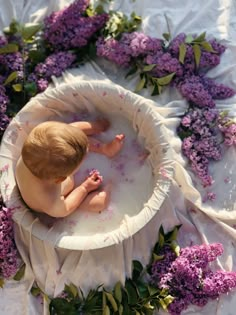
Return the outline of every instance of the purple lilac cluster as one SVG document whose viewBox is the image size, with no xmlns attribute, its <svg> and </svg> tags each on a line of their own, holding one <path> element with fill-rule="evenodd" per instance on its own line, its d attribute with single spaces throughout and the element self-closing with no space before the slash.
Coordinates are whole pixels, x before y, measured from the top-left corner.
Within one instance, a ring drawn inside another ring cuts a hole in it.
<svg viewBox="0 0 236 315">
<path fill-rule="evenodd" d="M 207 42 L 213 47 L 214 52 L 207 51 L 200 47 L 201 51 L 201 55 L 199 64 L 198 69 L 195 64 L 195 59 L 193 47 L 191 44 L 186 44 L 187 35 L 184 33 L 180 33 L 171 41 L 168 50 L 172 56 L 178 59 L 179 57 L 179 48 L 182 43 L 186 45 L 186 52 L 184 61 L 183 66 L 184 74 L 202 73 L 206 72 L 220 63 L 220 55 L 226 50 L 225 46 L 221 44 L 215 39 L 211 39 Z M 197 36 L 192 36 L 195 37 Z"/>
<path fill-rule="evenodd" d="M 182 119 L 179 127 L 178 128 L 178 133 L 181 138 L 183 138 L 182 145 L 182 149 L 183 153 L 189 160 L 193 171 L 200 179 L 204 187 L 211 185 L 213 181 L 211 176 L 209 174 L 209 170 L 208 168 L 210 160 L 220 160 L 222 157 L 221 148 L 217 134 L 217 125 L 219 114 L 217 110 L 208 108 L 204 109 L 190 109 L 186 115 Z"/>
<path fill-rule="evenodd" d="M 113 62 L 121 66 L 126 67 L 130 65 L 133 62 L 134 58 L 140 57 L 140 56 L 144 57 L 150 54 L 151 55 L 158 52 L 162 50 L 163 41 L 159 39 L 148 36 L 142 33 L 136 32 L 131 33 L 123 33 L 120 40 L 112 38 L 106 39 L 102 37 L 99 38 L 96 43 L 97 51 L 97 56 L 104 57 Z"/>
<path fill-rule="evenodd" d="M 108 19 L 108 14 L 102 14 L 91 16 L 92 17 L 85 16 L 85 11 L 89 4 L 89 0 L 77 0 L 65 9 L 55 12 L 54 12 L 49 16 L 45 18 L 44 23 L 45 26 L 44 31 L 44 38 L 50 48 L 56 51 L 66 49 L 66 50 L 86 46 L 93 35 L 102 28 L 104 27 Z"/>
<path fill-rule="evenodd" d="M 9 104 L 9 99 L 7 95 L 6 94 L 6 90 L 4 86 L 2 85 L 0 85 L 0 140 L 2 136 L 10 121 L 10 120 L 6 113 L 8 102 Z"/>
<path fill-rule="evenodd" d="M 21 79 L 23 78 L 23 58 L 22 53 L 18 51 L 19 52 L 12 53 L 0 54 L 0 62 L 1 66 L 0 71 L 0 84 L 2 84 L 9 75 L 13 72 L 18 72 L 18 78 Z M 5 37 L 3 36 L 0 36 L 0 47 L 2 47 L 9 43 L 11 42 Z"/>
<path fill-rule="evenodd" d="M 153 76 L 158 77 L 162 77 L 174 72 L 175 72 L 176 77 L 182 77 L 183 75 L 183 68 L 177 58 L 170 56 L 172 55 L 168 52 L 160 52 L 160 51 L 155 54 L 151 55 L 148 55 L 145 59 L 145 63 L 148 64 L 156 64 L 156 66 L 151 72 Z"/>
<path fill-rule="evenodd" d="M 1 55 L 0 56 L 0 61 L 1 65 L 4 69 L 4 74 L 5 78 L 13 72 L 15 72 L 15 70 L 18 74 L 18 78 L 21 79 L 23 78 L 23 57 L 21 52 L 14 52 L 16 53 L 12 53 Z"/>
<path fill-rule="evenodd" d="M 19 256 L 14 240 L 13 224 L 12 217 L 12 210 L 5 207 L 3 203 L 1 196 L 0 198 L 0 277 L 7 279 L 15 275 L 19 267 L 20 260 Z"/>
<path fill-rule="evenodd" d="M 31 82 L 35 82 L 37 85 L 38 92 L 42 92 L 43 91 L 47 88 L 49 83 L 51 80 L 51 76 L 55 76 L 57 77 L 61 76 L 62 72 L 64 71 L 72 65 L 76 58 L 75 54 L 71 52 L 59 52 L 52 54 L 46 58 L 45 62 L 41 63 L 40 63 L 35 67 L 34 72 L 29 75 L 28 77 L 28 81 Z"/>
<path fill-rule="evenodd" d="M 202 75 L 201 76 L 195 75 L 186 76 L 180 80 L 176 86 L 179 91 L 182 95 L 185 98 L 194 105 L 200 107 L 208 107 L 212 108 L 215 107 L 215 103 L 214 99 L 225 99 L 231 97 L 235 95 L 235 91 L 231 88 L 221 84 L 216 83 L 213 79 L 208 78 Z"/>
<path fill-rule="evenodd" d="M 219 128 L 221 131 L 224 137 L 224 144 L 228 146 L 231 146 L 236 145 L 236 122 L 232 120 L 226 115 L 219 115 L 218 124 Z"/>
<path fill-rule="evenodd" d="M 173 253 L 169 246 L 165 246 L 162 250 L 162 254 L 164 258 L 153 263 L 151 269 L 151 283 L 161 289 L 168 289 L 168 294 L 172 295 L 176 299 L 168 306 L 168 310 L 171 315 L 180 315 L 182 311 L 186 309 L 191 304 L 203 307 L 202 306 L 206 305 L 209 299 L 214 299 L 218 298 L 220 294 L 227 293 L 232 289 L 236 287 L 236 272 L 217 271 L 213 272 L 209 267 L 209 263 L 216 260 L 223 252 L 222 244 L 215 243 L 208 245 L 197 245 L 181 249 L 178 257 Z"/>
</svg>

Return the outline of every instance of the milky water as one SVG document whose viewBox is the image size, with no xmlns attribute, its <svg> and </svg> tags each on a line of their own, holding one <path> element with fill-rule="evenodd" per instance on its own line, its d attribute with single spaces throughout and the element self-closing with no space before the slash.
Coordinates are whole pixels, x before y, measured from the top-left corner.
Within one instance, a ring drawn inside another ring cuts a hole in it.
<svg viewBox="0 0 236 315">
<path fill-rule="evenodd" d="M 111 123 L 110 128 L 96 137 L 103 142 L 108 142 L 112 140 L 116 134 L 125 133 L 125 138 L 124 145 L 121 151 L 114 158 L 110 159 L 102 155 L 90 152 L 85 158 L 79 170 L 75 175 L 75 182 L 76 186 L 83 182 L 92 169 L 97 169 L 103 177 L 103 186 L 111 182 L 111 191 L 110 202 L 107 208 L 100 213 L 94 213 L 90 211 L 82 211 L 78 209 L 74 213 L 67 217 L 62 219 L 57 219 L 50 223 L 57 232 L 62 231 L 63 235 L 90 236 L 96 234 L 104 234 L 119 228 L 126 215 L 132 217 L 138 214 L 142 210 L 145 203 L 151 196 L 153 185 L 153 179 L 151 167 L 148 161 L 148 153 L 144 148 L 142 140 L 137 138 L 137 135 L 133 129 L 131 123 L 125 117 L 115 115 L 107 117 Z"/>
</svg>

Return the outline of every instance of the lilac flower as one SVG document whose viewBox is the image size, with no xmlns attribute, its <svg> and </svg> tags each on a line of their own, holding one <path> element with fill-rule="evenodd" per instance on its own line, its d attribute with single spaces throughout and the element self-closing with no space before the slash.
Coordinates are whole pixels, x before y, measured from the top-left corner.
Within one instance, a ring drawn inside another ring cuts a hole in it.
<svg viewBox="0 0 236 315">
<path fill-rule="evenodd" d="M 221 125 L 221 121 L 219 127 L 224 136 L 224 143 L 228 146 L 236 145 L 236 123 L 233 123 L 235 122 L 229 120 L 228 123 L 223 124 L 225 125 Z"/>
<path fill-rule="evenodd" d="M 153 54 L 159 52 L 157 51 L 162 51 L 163 42 L 162 40 L 157 38 L 153 38 L 140 32 L 134 32 L 130 33 L 123 33 L 121 38 L 120 41 L 121 44 L 126 46 L 129 47 L 129 50 L 132 57 L 136 57 L 142 55 Z"/>
<path fill-rule="evenodd" d="M 218 271 L 214 272 L 209 269 L 209 263 L 213 261 L 223 253 L 223 249 L 222 244 L 214 243 L 215 244 L 203 245 L 197 245 L 181 249 L 178 257 L 174 256 L 170 256 L 170 249 L 166 245 L 162 250 L 163 259 L 153 262 L 151 269 L 151 284 L 156 286 L 160 289 L 168 289 L 168 293 L 176 299 L 168 306 L 168 310 L 171 315 L 180 315 L 182 311 L 192 304 L 202 307 L 207 304 L 208 300 L 217 298 L 220 294 L 227 293 L 232 289 L 236 287 L 236 272 Z"/>
<path fill-rule="evenodd" d="M 0 35 L 0 47 L 1 47 L 5 46 L 8 42 L 6 38 L 5 37 Z"/>
<path fill-rule="evenodd" d="M 97 56 L 102 57 L 104 57 L 120 66 L 125 67 L 129 66 L 131 62 L 131 52 L 128 46 L 122 44 L 117 40 L 113 38 L 110 38 L 106 40 L 101 37 L 97 40 L 96 44 L 97 52 Z"/>
<path fill-rule="evenodd" d="M 209 39 L 209 42 L 216 53 L 220 55 L 225 52 L 226 48 L 225 46 L 221 44 L 215 39 L 211 39 L 210 41 Z"/>
<path fill-rule="evenodd" d="M 43 63 L 39 63 L 35 68 L 34 72 L 38 77 L 42 77 L 45 79 L 50 79 L 52 75 L 59 77 L 62 73 L 65 70 L 71 66 L 74 61 L 75 61 L 76 57 L 73 53 L 69 52 L 59 52 L 49 55 Z"/>
<path fill-rule="evenodd" d="M 85 0 L 77 0 L 66 8 L 58 12 L 54 12 L 48 17 L 44 21 L 45 26 L 44 33 L 44 38 L 50 47 L 57 51 L 59 50 L 66 49 L 77 48 L 82 47 L 88 44 L 88 40 L 99 30 L 104 26 L 108 19 L 108 14 L 102 14 L 89 17 L 82 15 L 89 4 L 89 1 Z"/>
<path fill-rule="evenodd" d="M 49 83 L 49 81 L 45 79 L 41 78 L 38 80 L 37 81 L 37 88 L 39 92 L 43 92 L 48 87 Z"/>
<path fill-rule="evenodd" d="M 220 55 L 225 51 L 225 47 L 219 43 L 214 39 L 208 41 L 212 46 L 214 52 L 206 51 L 200 45 L 201 53 L 200 62 L 198 67 L 196 67 L 193 47 L 191 43 L 185 43 L 186 38 L 186 34 L 182 33 L 176 36 L 170 43 L 168 49 L 170 54 L 174 57 L 178 59 L 180 51 L 180 45 L 185 44 L 186 51 L 184 61 L 183 68 L 184 74 L 191 75 L 208 71 L 210 68 L 214 67 L 220 63 Z"/>
<path fill-rule="evenodd" d="M 148 55 L 144 61 L 148 64 L 156 64 L 156 66 L 152 71 L 153 76 L 161 77 L 165 76 L 171 73 L 175 72 L 176 76 L 182 77 L 181 76 L 183 75 L 183 71 L 182 67 L 180 63 L 177 58 L 172 57 L 170 53 L 166 52 L 167 53 L 162 53 L 158 51 L 156 54 L 152 55 Z"/>
<path fill-rule="evenodd" d="M 10 119 L 6 114 L 0 113 L 0 141 L 2 137 L 5 130 L 9 124 L 10 123 Z"/>
<path fill-rule="evenodd" d="M 186 38 L 186 34 L 185 33 L 181 33 L 179 34 L 173 39 L 172 40 L 169 45 L 168 49 L 171 54 L 177 58 L 179 57 L 179 46 L 183 43 L 184 43 Z"/>
<path fill-rule="evenodd" d="M 10 120 L 6 113 L 7 107 L 9 103 L 9 99 L 7 95 L 6 94 L 6 90 L 4 86 L 0 85 L 0 140 L 2 136 L 10 121 Z"/>
<path fill-rule="evenodd" d="M 211 95 L 213 99 L 224 99 L 232 97 L 236 93 L 233 89 L 222 84 L 217 83 L 212 79 L 202 76 L 201 79 L 202 84 L 205 86 Z"/>
<path fill-rule="evenodd" d="M 217 66 L 220 62 L 220 56 L 217 55 L 210 52 L 204 51 L 202 51 L 200 60 L 199 67 L 201 70 L 204 69 L 204 73 L 205 72 L 211 68 Z"/>
<path fill-rule="evenodd" d="M 9 102 L 9 99 L 7 95 L 6 94 L 6 90 L 4 86 L 0 85 L 0 113 L 3 114 L 6 112 L 7 106 Z"/>
<path fill-rule="evenodd" d="M 44 63 L 40 63 L 35 67 L 34 72 L 30 74 L 28 78 L 28 82 L 35 82 L 37 86 L 38 90 L 38 92 L 42 92 L 43 91 L 48 87 L 49 81 L 51 81 L 51 76 L 53 75 L 57 77 L 61 76 L 63 72 L 64 71 L 72 65 L 76 58 L 76 57 L 73 53 L 69 52 L 60 52 L 49 55 L 46 59 Z"/>
<path fill-rule="evenodd" d="M 217 135 L 217 130 L 219 133 L 219 129 L 217 129 L 217 123 L 219 118 L 219 114 L 217 110 L 209 108 L 203 110 L 197 109 L 190 109 L 182 119 L 178 131 L 179 135 L 183 134 L 182 151 L 184 155 L 188 158 L 190 162 L 191 168 L 201 181 L 204 186 L 208 186 L 212 184 L 212 178 L 209 174 L 208 168 L 210 160 L 220 160 L 222 157 L 222 152 L 220 144 Z"/>
<path fill-rule="evenodd" d="M 107 58 L 109 60 L 114 62 L 119 65 L 126 67 L 130 65 L 134 57 L 135 58 L 141 56 L 143 57 L 149 54 L 151 57 L 153 53 L 157 54 L 157 52 L 162 51 L 162 47 L 163 41 L 159 39 L 148 36 L 142 33 L 136 32 L 131 33 L 123 33 L 120 40 L 117 40 L 113 38 L 105 39 L 101 37 L 97 40 L 96 44 L 97 48 L 97 55 L 103 57 Z"/>
<path fill-rule="evenodd" d="M 3 203 L 1 196 L 0 198 L 0 277 L 7 278 L 14 276 L 17 271 L 19 267 L 19 256 L 14 240 L 14 236 L 12 216 L 12 210 L 5 207 Z"/>
<path fill-rule="evenodd" d="M 1 63 L 3 79 L 5 80 L 12 72 L 18 72 L 18 78 L 22 79 L 23 77 L 23 57 L 21 53 L 22 52 L 16 52 L 14 53 L 4 54 L 0 55 L 0 63 Z"/>
<path fill-rule="evenodd" d="M 209 108 L 215 107 L 215 103 L 211 95 L 207 89 L 203 85 L 199 76 L 191 75 L 190 77 L 186 76 L 177 86 L 178 89 L 182 95 L 184 97 L 189 101 L 200 107 L 211 107 Z"/>
</svg>

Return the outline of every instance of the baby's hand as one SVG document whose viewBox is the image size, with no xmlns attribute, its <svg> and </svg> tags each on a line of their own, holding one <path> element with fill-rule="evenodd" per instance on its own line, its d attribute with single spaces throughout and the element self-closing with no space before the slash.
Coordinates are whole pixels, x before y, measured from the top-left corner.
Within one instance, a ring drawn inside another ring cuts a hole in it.
<svg viewBox="0 0 236 315">
<path fill-rule="evenodd" d="M 103 119 L 98 119 L 94 121 L 92 125 L 93 125 L 93 128 L 94 134 L 98 134 L 107 130 L 110 126 L 110 122 L 106 119 L 102 118 Z"/>
<path fill-rule="evenodd" d="M 86 189 L 88 193 L 97 189 L 101 184 L 103 179 L 99 172 L 98 171 L 94 171 L 91 175 L 91 172 L 90 174 L 86 180 L 82 183 L 82 186 Z"/>
</svg>

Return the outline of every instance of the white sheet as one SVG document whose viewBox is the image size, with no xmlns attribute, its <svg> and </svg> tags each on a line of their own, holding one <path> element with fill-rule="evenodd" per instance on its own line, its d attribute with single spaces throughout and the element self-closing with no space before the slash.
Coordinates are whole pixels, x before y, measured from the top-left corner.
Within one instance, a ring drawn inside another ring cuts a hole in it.
<svg viewBox="0 0 236 315">
<path fill-rule="evenodd" d="M 235 148 L 231 148 L 225 155 L 223 160 L 212 165 L 212 172 L 216 181 L 210 190 L 216 193 L 217 197 L 215 202 L 201 203 L 201 196 L 205 196 L 206 190 L 196 183 L 193 175 L 189 171 L 186 162 L 180 154 L 180 139 L 176 136 L 175 129 L 179 122 L 179 116 L 185 111 L 186 103 L 177 92 L 168 89 L 160 96 L 151 98 L 157 101 L 157 110 L 165 119 L 170 142 L 175 151 L 176 171 L 176 176 L 172 191 L 162 208 L 158 220 L 151 222 L 148 228 L 150 232 L 148 239 L 143 237 L 142 230 L 122 244 L 112 248 L 112 261 L 108 249 L 102 253 L 98 250 L 92 252 L 84 253 L 79 258 L 74 251 L 66 251 L 59 256 L 46 244 L 38 249 L 39 256 L 31 257 L 25 256 L 24 259 L 28 262 L 26 277 L 20 284 L 9 283 L 0 293 L 1 311 L 2 315 L 13 314 L 43 314 L 43 308 L 34 303 L 27 292 L 34 278 L 32 271 L 37 275 L 42 275 L 38 282 L 45 288 L 47 292 L 57 294 L 61 289 L 65 281 L 74 281 L 85 289 L 103 283 L 108 286 L 113 284 L 118 279 L 123 280 L 125 276 L 130 274 L 130 263 L 133 258 L 140 259 L 144 264 L 149 258 L 149 250 L 155 239 L 160 221 L 167 230 L 180 222 L 184 223 L 180 236 L 180 241 L 182 245 L 201 242 L 213 242 L 217 241 L 223 243 L 225 251 L 218 263 L 220 267 L 226 270 L 236 270 L 236 232 L 234 228 L 236 223 L 236 189 L 235 185 L 236 174 L 234 165 L 236 154 Z M 193 1 L 170 0 L 166 1 L 162 0 L 155 2 L 151 0 L 121 1 L 116 0 L 110 4 L 111 8 L 120 10 L 126 13 L 134 11 L 143 17 L 143 30 L 146 34 L 157 37 L 167 30 L 165 13 L 173 36 L 181 32 L 198 33 L 205 31 L 210 35 L 218 38 L 230 48 L 222 56 L 220 65 L 208 72 L 208 76 L 216 79 L 220 82 L 236 88 L 236 65 L 235 61 L 236 47 L 236 4 L 234 0 L 206 0 Z M 39 21 L 51 11 L 62 7 L 72 1 L 40 1 L 34 0 L 22 1 L 1 1 L 0 26 L 7 26 L 13 17 L 21 21 Z M 107 64 L 97 61 L 104 73 L 93 63 L 74 71 L 67 72 L 62 79 L 53 80 L 56 85 L 62 81 L 69 82 L 75 78 L 84 79 L 96 78 L 107 82 L 108 78 L 128 89 L 134 90 L 136 79 L 129 81 L 125 80 L 121 71 Z M 232 293 L 226 296 L 222 296 L 218 301 L 211 302 L 202 309 L 197 308 L 189 309 L 183 314 L 208 314 L 231 315 L 235 314 L 236 294 Z M 236 117 L 236 97 L 217 102 L 217 107 L 221 109 L 229 109 L 232 116 Z M 78 268 L 71 273 L 69 267 L 73 262 Z M 148 91 L 143 91 L 142 95 L 151 99 Z M 201 210 L 190 211 L 194 204 Z M 230 179 L 229 183 L 223 183 L 226 176 Z M 61 266 L 60 273 L 54 272 Z M 86 283 L 82 282 L 86 273 Z M 84 264 L 86 261 L 86 268 L 81 268 Z"/>
</svg>

